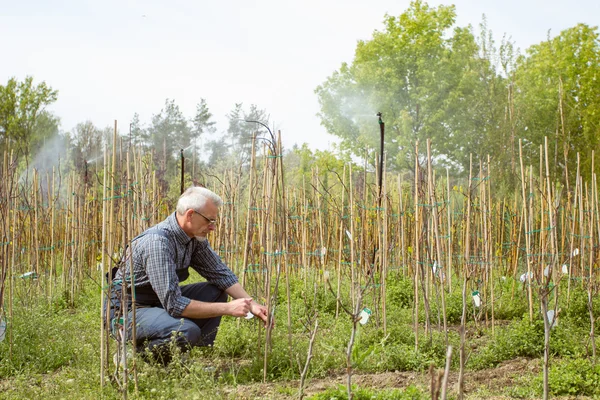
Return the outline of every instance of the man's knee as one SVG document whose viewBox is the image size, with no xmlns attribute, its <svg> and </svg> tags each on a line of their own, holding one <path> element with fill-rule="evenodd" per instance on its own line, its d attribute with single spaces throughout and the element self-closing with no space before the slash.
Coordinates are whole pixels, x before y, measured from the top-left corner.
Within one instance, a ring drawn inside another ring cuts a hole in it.
<svg viewBox="0 0 600 400">
<path fill-rule="evenodd" d="M 193 346 L 200 345 L 202 341 L 202 336 L 200 327 L 193 322 L 185 319 L 180 329 L 177 333 L 178 339 L 181 338 L 180 342 L 183 344 L 187 344 Z"/>
</svg>

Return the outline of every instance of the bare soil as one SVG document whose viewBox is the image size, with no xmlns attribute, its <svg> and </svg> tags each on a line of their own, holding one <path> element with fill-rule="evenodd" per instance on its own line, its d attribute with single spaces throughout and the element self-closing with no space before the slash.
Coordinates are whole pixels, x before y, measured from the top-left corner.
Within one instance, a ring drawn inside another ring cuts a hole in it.
<svg viewBox="0 0 600 400">
<path fill-rule="evenodd" d="M 537 375 L 540 371 L 540 359 L 517 358 L 503 363 L 493 369 L 466 372 L 464 379 L 465 387 L 464 391 L 467 399 L 511 399 L 506 394 L 506 389 L 515 385 L 517 379 Z M 402 372 L 397 371 L 374 374 L 358 374 L 352 376 L 352 383 L 360 387 L 380 390 L 394 388 L 401 389 L 411 385 L 419 387 L 425 391 L 430 391 L 431 385 L 431 374 L 427 372 Z M 253 399 L 290 399 L 297 398 L 299 381 L 260 383 L 248 385 L 240 385 L 225 391 L 226 395 L 231 398 L 248 400 Z M 342 373 L 325 379 L 316 379 L 307 381 L 304 392 L 306 396 L 317 394 L 336 387 L 347 384 L 347 375 Z M 448 394 L 456 396 L 458 392 L 458 372 L 450 372 L 448 387 Z M 580 400 L 585 397 L 576 397 Z M 436 375 L 440 371 L 435 371 Z"/>
</svg>

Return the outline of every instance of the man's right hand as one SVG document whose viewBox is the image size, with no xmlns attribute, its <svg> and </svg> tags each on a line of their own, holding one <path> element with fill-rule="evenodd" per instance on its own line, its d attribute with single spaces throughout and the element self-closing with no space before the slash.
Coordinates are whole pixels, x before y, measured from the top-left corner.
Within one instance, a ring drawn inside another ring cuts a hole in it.
<svg viewBox="0 0 600 400">
<path fill-rule="evenodd" d="M 252 298 L 238 298 L 240 299 L 233 300 L 228 303 L 229 307 L 230 307 L 230 311 L 229 315 L 236 317 L 245 317 L 251 309 L 252 302 Z"/>
</svg>

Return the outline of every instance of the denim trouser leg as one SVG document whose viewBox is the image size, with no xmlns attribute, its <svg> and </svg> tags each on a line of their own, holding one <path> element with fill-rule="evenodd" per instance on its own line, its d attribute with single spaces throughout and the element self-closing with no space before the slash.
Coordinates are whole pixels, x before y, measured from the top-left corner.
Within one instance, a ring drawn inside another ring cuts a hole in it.
<svg viewBox="0 0 600 400">
<path fill-rule="evenodd" d="M 144 347 L 151 350 L 170 342 L 174 333 L 176 345 L 186 350 L 188 346 L 207 346 L 213 344 L 221 321 L 221 316 L 203 319 L 175 318 L 169 315 L 162 307 L 138 307 L 136 311 L 136 345 L 141 351 Z M 212 284 L 203 282 L 181 286 L 182 296 L 195 300 L 206 302 L 226 302 L 227 294 Z"/>
</svg>

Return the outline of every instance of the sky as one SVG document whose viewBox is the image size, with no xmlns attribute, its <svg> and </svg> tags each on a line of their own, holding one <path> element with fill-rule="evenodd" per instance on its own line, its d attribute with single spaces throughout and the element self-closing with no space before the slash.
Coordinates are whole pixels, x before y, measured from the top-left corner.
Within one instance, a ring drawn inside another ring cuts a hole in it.
<svg viewBox="0 0 600 400">
<path fill-rule="evenodd" d="M 77 123 L 89 120 L 99 127 L 112 126 L 116 119 L 122 132 L 127 132 L 132 117 L 137 111 L 143 124 L 148 125 L 153 115 L 159 113 L 167 98 L 173 99 L 187 117 L 191 118 L 201 98 L 205 99 L 217 125 L 217 135 L 227 129 L 227 115 L 237 103 L 242 103 L 247 111 L 252 103 L 268 112 L 270 125 L 281 131 L 285 148 L 306 143 L 311 149 L 328 150 L 338 141 L 320 125 L 318 99 L 313 90 L 345 62 L 352 62 L 357 40 L 369 40 L 375 30 L 382 30 L 385 13 L 397 16 L 409 7 L 409 0 L 280 0 L 246 1 L 118 0 L 89 1 L 85 0 L 0 0 L 0 85 L 12 77 L 22 80 L 29 74 L 38 82 L 44 81 L 59 92 L 58 99 L 49 109 L 61 118 L 61 131 L 71 131 Z M 600 0 L 457 0 L 453 2 L 427 1 L 430 6 L 455 4 L 457 13 L 457 25 L 478 27 L 484 14 L 498 44 L 505 33 L 522 50 L 581 22 L 596 27 L 600 20 Z"/>
</svg>

